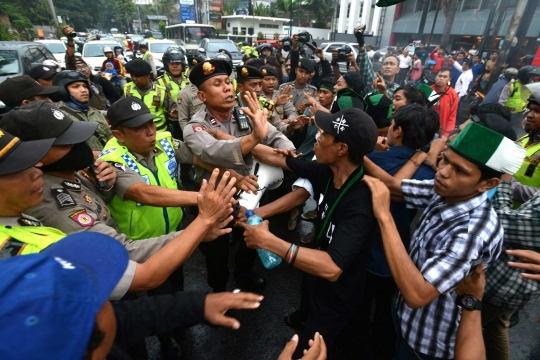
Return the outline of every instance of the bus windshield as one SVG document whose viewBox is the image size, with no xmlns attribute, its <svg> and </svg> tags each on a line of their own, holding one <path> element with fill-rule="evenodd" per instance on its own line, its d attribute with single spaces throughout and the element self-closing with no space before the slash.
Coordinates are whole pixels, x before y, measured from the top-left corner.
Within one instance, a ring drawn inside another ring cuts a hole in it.
<svg viewBox="0 0 540 360">
<path fill-rule="evenodd" d="M 185 38 L 184 40 L 186 44 L 197 44 L 204 38 L 215 38 L 215 29 L 212 27 L 185 27 Z"/>
</svg>

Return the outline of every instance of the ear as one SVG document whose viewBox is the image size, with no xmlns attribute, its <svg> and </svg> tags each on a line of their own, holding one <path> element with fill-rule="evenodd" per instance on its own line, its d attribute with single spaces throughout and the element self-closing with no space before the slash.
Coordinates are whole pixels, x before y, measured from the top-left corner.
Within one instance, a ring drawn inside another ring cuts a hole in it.
<svg viewBox="0 0 540 360">
<path fill-rule="evenodd" d="M 395 132 L 394 136 L 397 140 L 397 138 L 402 138 L 403 136 L 403 132 L 401 127 L 399 126 L 394 130 Z"/>
<path fill-rule="evenodd" d="M 124 138 L 122 132 L 116 129 L 111 131 L 113 136 L 121 143 L 125 142 L 124 141 Z"/>
<path fill-rule="evenodd" d="M 346 156 L 348 152 L 348 145 L 342 142 L 340 142 L 336 144 L 338 146 L 338 150 L 337 155 L 340 156 Z"/>
<path fill-rule="evenodd" d="M 498 186 L 500 182 L 500 179 L 498 178 L 490 178 L 492 179 L 487 179 L 480 182 L 477 186 L 477 190 L 480 192 L 484 192 L 489 191 L 489 190 Z"/>
<path fill-rule="evenodd" d="M 206 97 L 204 92 L 199 90 L 197 93 L 197 97 L 200 98 L 198 99 L 204 103 L 206 103 Z"/>
</svg>

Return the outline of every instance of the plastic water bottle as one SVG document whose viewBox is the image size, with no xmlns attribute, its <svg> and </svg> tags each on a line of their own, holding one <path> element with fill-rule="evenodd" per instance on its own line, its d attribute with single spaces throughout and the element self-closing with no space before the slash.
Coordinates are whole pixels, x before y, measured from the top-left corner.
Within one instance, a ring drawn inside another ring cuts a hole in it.
<svg viewBox="0 0 540 360">
<path fill-rule="evenodd" d="M 263 249 L 256 249 L 257 252 L 263 264 L 266 269 L 272 269 L 278 266 L 282 261 L 280 257 L 273 253 L 267 250 Z M 247 210 L 245 214 L 247 218 L 246 223 L 249 225 L 255 225 L 259 224 L 263 222 L 262 218 L 254 214 L 253 210 Z"/>
</svg>

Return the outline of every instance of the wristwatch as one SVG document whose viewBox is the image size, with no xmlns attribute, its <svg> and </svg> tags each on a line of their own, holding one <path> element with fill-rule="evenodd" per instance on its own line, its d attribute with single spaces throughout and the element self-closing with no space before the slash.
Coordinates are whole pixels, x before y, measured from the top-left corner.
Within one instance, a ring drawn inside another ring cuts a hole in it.
<svg viewBox="0 0 540 360">
<path fill-rule="evenodd" d="M 482 310 L 481 302 L 482 301 L 469 294 L 463 294 L 465 295 L 458 296 L 456 300 L 456 305 L 463 308 L 464 309 L 469 311 L 478 310 Z"/>
</svg>

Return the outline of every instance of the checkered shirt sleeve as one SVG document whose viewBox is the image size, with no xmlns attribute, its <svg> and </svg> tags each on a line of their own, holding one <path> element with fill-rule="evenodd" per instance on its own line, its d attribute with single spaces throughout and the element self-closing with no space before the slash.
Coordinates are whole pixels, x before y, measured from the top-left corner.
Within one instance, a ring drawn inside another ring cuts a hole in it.
<svg viewBox="0 0 540 360">
<path fill-rule="evenodd" d="M 427 207 L 433 198 L 436 194 L 434 190 L 434 180 L 410 180 L 406 179 L 401 181 L 401 190 L 407 207 L 415 209 L 423 209 Z"/>
<path fill-rule="evenodd" d="M 373 86 L 373 82 L 377 77 L 375 72 L 373 69 L 371 61 L 368 56 L 366 51 L 364 47 L 364 49 L 359 50 L 357 58 L 357 64 L 360 69 L 360 73 L 365 81 L 365 86 L 364 90 L 366 94 L 377 91 Z"/>
<path fill-rule="evenodd" d="M 513 204 L 511 184 L 504 181 L 499 184 L 496 195 L 493 200 L 493 206 L 504 228 L 504 250 L 511 249 L 522 249 L 540 252 L 540 193 L 537 193 L 517 209 L 513 210 Z M 540 296 L 540 282 L 523 278 L 520 274 L 525 270 L 509 267 L 507 261 L 522 262 L 522 259 L 507 254 L 503 251 L 500 257 L 488 270 L 486 277 L 486 287 L 484 299 L 494 305 L 511 309 L 521 309 L 530 301 Z"/>
</svg>

